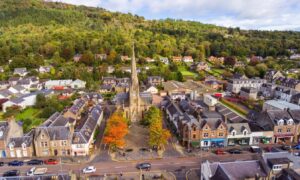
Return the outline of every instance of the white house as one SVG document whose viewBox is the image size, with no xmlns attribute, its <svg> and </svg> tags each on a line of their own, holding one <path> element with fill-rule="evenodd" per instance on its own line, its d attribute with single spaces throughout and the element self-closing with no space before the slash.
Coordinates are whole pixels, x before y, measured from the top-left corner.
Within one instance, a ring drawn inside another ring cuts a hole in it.
<svg viewBox="0 0 300 180">
<path fill-rule="evenodd" d="M 152 94 L 158 94 L 159 91 L 158 90 L 155 86 L 150 86 L 147 90 L 146 88 L 146 92 L 148 92 Z"/>
<path fill-rule="evenodd" d="M 16 85 L 11 87 L 8 89 L 12 94 L 28 94 L 29 92 L 27 89 L 20 85 Z"/>
<path fill-rule="evenodd" d="M 100 124 L 103 118 L 103 111 L 100 105 L 95 105 L 97 106 L 93 107 L 89 113 L 89 115 L 85 120 L 85 122 L 81 129 L 75 130 L 74 134 L 73 134 L 71 147 L 72 149 L 72 155 L 75 156 L 86 156 L 90 154 L 90 149 L 93 148 L 93 144 L 95 132 L 97 128 Z"/>
<path fill-rule="evenodd" d="M 81 89 L 85 88 L 86 84 L 86 82 L 78 79 L 77 79 L 70 84 L 70 85 L 72 89 Z"/>
<path fill-rule="evenodd" d="M 193 56 L 184 56 L 182 60 L 184 61 L 182 62 L 188 63 L 192 63 L 194 61 L 192 57 Z"/>
<path fill-rule="evenodd" d="M 227 144 L 228 146 L 243 145 L 250 145 L 251 141 L 252 142 L 251 138 L 252 138 L 251 134 L 251 130 L 248 123 L 230 123 L 228 124 L 227 125 L 228 131 L 227 140 Z"/>
<path fill-rule="evenodd" d="M 42 74 L 45 73 L 50 73 L 51 69 L 51 66 L 40 66 L 38 70 L 38 72 Z"/>
<path fill-rule="evenodd" d="M 14 75 L 18 75 L 23 77 L 27 75 L 28 74 L 27 69 L 28 68 L 15 68 L 14 71 L 13 75 L 14 73 Z"/>
<path fill-rule="evenodd" d="M 70 79 L 66 79 L 68 80 L 50 80 L 45 82 L 45 89 L 49 89 L 64 88 L 62 89 L 69 87 L 70 87 L 70 86 L 73 81 Z"/>
<path fill-rule="evenodd" d="M 166 57 L 160 57 L 160 61 L 165 64 L 168 65 L 169 63 L 169 59 Z"/>
<path fill-rule="evenodd" d="M 53 94 L 53 91 L 49 90 L 41 90 L 43 91 L 38 91 L 33 93 L 27 94 L 17 98 L 12 99 L 4 103 L 3 102 L 2 108 L 3 112 L 6 112 L 7 108 L 15 106 L 21 107 L 19 108 L 24 109 L 27 107 L 35 105 L 36 102 L 36 98 L 37 94 L 43 94 L 47 96 L 48 95 Z"/>
</svg>

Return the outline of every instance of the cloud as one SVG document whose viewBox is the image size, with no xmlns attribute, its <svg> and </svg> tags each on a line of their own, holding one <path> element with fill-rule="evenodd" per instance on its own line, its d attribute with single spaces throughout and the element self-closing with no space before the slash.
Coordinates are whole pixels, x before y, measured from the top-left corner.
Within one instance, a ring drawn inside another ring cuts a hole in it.
<svg viewBox="0 0 300 180">
<path fill-rule="evenodd" d="M 194 20 L 207 23 L 225 26 L 240 27 L 246 29 L 265 29 L 288 30 L 300 27 L 300 5 L 299 0 L 247 0 L 249 1 L 241 0 L 60 0 L 60 1 L 73 4 L 102 7 L 112 11 L 129 12 L 143 16 L 149 19 L 155 19 L 170 18 Z"/>
</svg>

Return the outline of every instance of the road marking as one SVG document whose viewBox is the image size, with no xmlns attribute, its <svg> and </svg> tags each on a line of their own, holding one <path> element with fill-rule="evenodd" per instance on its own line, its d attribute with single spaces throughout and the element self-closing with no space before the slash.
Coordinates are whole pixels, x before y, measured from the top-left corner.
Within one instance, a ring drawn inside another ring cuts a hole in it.
<svg viewBox="0 0 300 180">
<path fill-rule="evenodd" d="M 120 168 L 124 168 L 128 166 L 118 166 L 113 168 L 119 169 Z"/>
</svg>

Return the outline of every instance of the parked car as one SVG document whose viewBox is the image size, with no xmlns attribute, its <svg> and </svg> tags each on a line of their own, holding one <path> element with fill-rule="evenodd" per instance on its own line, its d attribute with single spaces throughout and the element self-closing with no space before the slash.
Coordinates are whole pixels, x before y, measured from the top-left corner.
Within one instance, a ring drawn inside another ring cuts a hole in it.
<svg viewBox="0 0 300 180">
<path fill-rule="evenodd" d="M 262 151 L 260 147 L 256 146 L 251 146 L 250 151 L 253 153 L 261 153 Z"/>
<path fill-rule="evenodd" d="M 28 176 L 43 175 L 47 173 L 47 168 L 39 168 L 33 167 L 27 172 L 27 176 Z"/>
<path fill-rule="evenodd" d="M 36 159 L 34 159 L 29 161 L 28 160 L 27 165 L 43 165 L 44 163 L 44 161 Z"/>
<path fill-rule="evenodd" d="M 4 162 L 0 162 L 0 166 L 4 166 Z"/>
<path fill-rule="evenodd" d="M 3 177 L 7 177 L 18 176 L 20 175 L 20 171 L 18 170 L 9 170 L 11 171 L 6 171 L 3 175 Z"/>
<path fill-rule="evenodd" d="M 299 152 L 297 152 L 293 154 L 295 155 L 293 156 L 300 156 L 300 153 Z"/>
<path fill-rule="evenodd" d="M 91 173 L 92 173 L 96 172 L 96 168 L 93 166 L 89 166 L 85 168 L 84 167 L 83 172 L 84 174 Z"/>
<path fill-rule="evenodd" d="M 141 164 L 137 164 L 136 168 L 142 170 L 150 170 L 151 168 L 151 164 L 149 163 L 139 163 Z"/>
<path fill-rule="evenodd" d="M 300 150 L 300 144 L 297 145 L 292 148 L 299 150 Z"/>
<path fill-rule="evenodd" d="M 231 149 L 227 151 L 231 154 L 241 154 L 243 152 L 239 149 Z"/>
<path fill-rule="evenodd" d="M 54 165 L 58 164 L 58 161 L 55 159 L 47 159 L 49 160 L 45 160 L 44 163 L 48 165 Z"/>
<path fill-rule="evenodd" d="M 8 163 L 8 166 L 21 166 L 25 163 L 22 161 L 14 160 L 16 161 L 12 161 Z"/>
<path fill-rule="evenodd" d="M 221 149 L 217 149 L 215 152 L 215 154 L 219 155 L 223 155 L 226 154 L 225 151 L 224 151 Z"/>
<path fill-rule="evenodd" d="M 291 149 L 291 146 L 289 145 L 282 145 L 281 148 L 282 150 L 286 150 L 287 151 Z"/>
</svg>

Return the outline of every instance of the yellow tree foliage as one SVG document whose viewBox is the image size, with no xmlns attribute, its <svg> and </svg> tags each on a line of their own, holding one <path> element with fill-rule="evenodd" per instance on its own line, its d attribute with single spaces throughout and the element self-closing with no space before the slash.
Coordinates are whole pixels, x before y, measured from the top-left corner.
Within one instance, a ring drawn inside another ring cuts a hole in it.
<svg viewBox="0 0 300 180">
<path fill-rule="evenodd" d="M 124 137 L 127 135 L 128 131 L 128 126 L 126 120 L 123 116 L 122 113 L 116 112 L 109 118 L 107 124 L 104 136 L 104 143 L 108 144 L 110 146 L 108 147 L 117 148 L 121 148 L 125 146 L 125 142 Z"/>
</svg>

